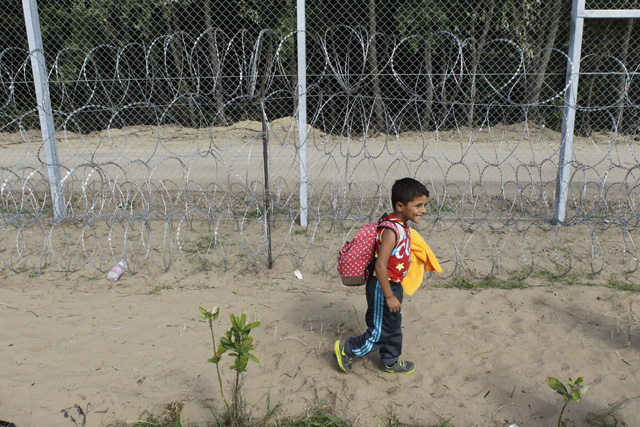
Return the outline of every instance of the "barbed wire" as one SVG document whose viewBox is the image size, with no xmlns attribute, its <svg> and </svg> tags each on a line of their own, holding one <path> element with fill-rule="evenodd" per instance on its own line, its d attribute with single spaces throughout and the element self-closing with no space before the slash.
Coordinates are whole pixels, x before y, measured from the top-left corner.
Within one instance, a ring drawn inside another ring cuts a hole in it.
<svg viewBox="0 0 640 427">
<path fill-rule="evenodd" d="M 290 73 L 295 32 L 281 37 L 266 29 L 253 38 L 246 30 L 230 36 L 213 30 L 194 36 L 184 33 L 161 36 L 149 44 L 100 45 L 87 52 L 64 48 L 51 60 L 49 85 L 54 106 L 66 218 L 54 221 L 47 170 L 30 75 L 30 53 L 14 47 L 0 51 L 0 205 L 2 234 L 0 252 L 3 267 L 14 272 L 75 271 L 89 265 L 103 274 L 122 258 L 133 275 L 149 267 L 167 271 L 176 260 L 185 260 L 198 269 L 231 269 L 248 264 L 264 267 L 267 250 L 273 245 L 273 260 L 330 272 L 335 268 L 338 249 L 363 224 L 390 210 L 389 189 L 394 180 L 409 175 L 426 183 L 432 191 L 430 211 L 418 228 L 445 264 L 446 277 L 462 273 L 482 276 L 506 273 L 527 277 L 540 268 L 563 276 L 577 271 L 602 276 L 636 277 L 640 268 L 635 240 L 640 214 L 640 164 L 638 160 L 638 69 L 615 58 L 600 61 L 591 79 L 625 78 L 617 93 L 603 105 L 578 105 L 578 113 L 592 128 L 576 139 L 567 219 L 563 227 L 551 226 L 560 140 L 560 115 L 567 82 L 550 73 L 535 103 L 523 97 L 533 77 L 525 51 L 511 40 L 489 40 L 480 54 L 451 32 L 437 32 L 428 37 L 374 39 L 363 27 L 339 26 L 310 39 L 309 53 L 314 59 L 308 78 L 309 119 L 307 179 L 309 186 L 309 226 L 299 227 L 300 167 L 295 73 Z M 483 64 L 500 59 L 502 72 L 483 72 Z M 567 55 L 553 49 L 551 62 L 566 67 Z M 378 74 L 371 68 L 371 46 L 377 43 Z M 267 201 L 264 183 L 264 145 L 270 182 Z M 384 78 L 384 89 L 376 93 L 373 78 Z"/>
</svg>

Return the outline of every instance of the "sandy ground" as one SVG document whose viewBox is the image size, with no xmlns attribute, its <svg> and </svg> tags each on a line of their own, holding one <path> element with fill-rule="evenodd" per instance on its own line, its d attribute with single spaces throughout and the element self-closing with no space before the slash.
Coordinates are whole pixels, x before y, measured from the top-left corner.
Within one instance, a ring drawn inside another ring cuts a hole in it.
<svg viewBox="0 0 640 427">
<path fill-rule="evenodd" d="M 418 292 L 403 303 L 404 358 L 417 362 L 418 370 L 410 375 L 392 376 L 380 374 L 376 353 L 355 361 L 352 374 L 339 373 L 332 347 L 335 340 L 364 332 L 365 289 L 344 287 L 335 274 L 321 273 L 311 267 L 301 266 L 302 279 L 298 279 L 285 259 L 277 261 L 273 269 L 236 268 L 230 272 L 200 271 L 177 261 L 167 273 L 143 269 L 135 275 L 126 274 L 114 284 L 90 267 L 73 273 L 47 273 L 35 277 L 3 271 L 0 286 L 0 341 L 2 349 L 0 384 L 0 420 L 13 422 L 19 427 L 73 425 L 64 415 L 65 408 L 80 423 L 74 404 L 86 410 L 86 426 L 103 426 L 119 421 L 136 421 L 147 412 L 162 420 L 168 407 L 182 407 L 182 421 L 204 424 L 213 409 L 223 408 L 213 364 L 206 362 L 212 354 L 209 327 L 200 317 L 199 307 L 220 306 L 221 316 L 214 324 L 217 338 L 229 328 L 229 315 L 245 313 L 262 324 L 253 331 L 260 365 L 251 362 L 244 376 L 244 399 L 256 417 L 263 415 L 268 397 L 281 405 L 276 418 L 300 417 L 322 402 L 354 426 L 372 426 L 394 415 L 402 422 L 431 426 L 451 417 L 454 426 L 555 426 L 563 400 L 544 383 L 547 375 L 565 380 L 582 376 L 590 388 L 579 403 L 570 402 L 563 417 L 571 427 L 585 425 L 587 420 L 624 402 L 614 413 L 619 425 L 635 426 L 640 414 L 640 328 L 636 325 L 640 295 L 601 287 L 549 286 L 530 278 L 527 289 L 469 291 L 436 287 L 440 281 L 429 275 Z M 230 359 L 225 356 L 223 374 L 228 397 L 231 389 Z"/>
<path fill-rule="evenodd" d="M 417 372 L 397 377 L 379 374 L 376 354 L 355 362 L 352 374 L 338 372 L 333 349 L 334 340 L 364 332 L 365 289 L 343 287 L 336 274 L 319 271 L 343 239 L 341 234 L 307 249 L 308 235 L 297 237 L 306 258 L 299 268 L 303 279 L 296 278 L 291 260 L 299 255 L 297 246 L 278 258 L 273 269 L 255 268 L 238 256 L 256 253 L 230 254 L 234 267 L 225 273 L 215 270 L 198 272 L 177 254 L 168 272 L 160 271 L 162 253 L 176 249 L 158 235 L 133 247 L 140 253 L 155 255 L 154 263 L 139 264 L 114 284 L 97 270 L 109 269 L 111 233 L 90 233 L 82 240 L 45 226 L 17 234 L 14 228 L 0 236 L 3 260 L 15 268 L 25 263 L 34 271 L 16 274 L 6 267 L 0 273 L 0 419 L 21 427 L 70 426 L 65 409 L 81 424 L 74 404 L 86 411 L 86 426 L 102 426 L 146 417 L 145 412 L 163 419 L 168 407 L 181 408 L 182 420 L 203 425 L 222 404 L 214 368 L 207 360 L 212 354 L 209 327 L 201 318 L 198 307 L 220 306 L 221 314 L 215 325 L 217 338 L 229 328 L 229 315 L 245 313 L 262 324 L 253 331 L 259 364 L 251 363 L 244 377 L 244 399 L 256 417 L 264 413 L 267 398 L 281 405 L 277 418 L 301 417 L 323 402 L 353 426 L 373 426 L 393 416 L 406 423 L 429 426 L 453 417 L 453 426 L 556 426 L 563 399 L 544 383 L 548 375 L 563 380 L 582 376 L 590 388 L 581 402 L 570 402 L 564 415 L 568 426 L 582 426 L 595 415 L 613 411 L 619 425 L 637 426 L 640 413 L 640 329 L 636 324 L 640 295 L 601 287 L 551 285 L 532 274 L 525 289 L 468 291 L 436 287 L 444 281 L 430 275 L 416 294 L 404 300 L 404 358 L 417 362 Z M 367 190 L 366 183 L 387 183 L 408 173 L 431 184 L 442 198 L 440 184 L 480 183 L 498 195 L 510 183 L 538 183 L 542 177 L 555 176 L 558 135 L 537 128 L 531 137 L 526 128 L 504 128 L 482 145 L 483 133 L 402 136 L 402 144 L 384 135 L 368 143 L 369 159 L 346 167 L 336 162 L 346 151 L 362 149 L 362 140 L 332 138 L 329 145 L 318 143 L 310 159 L 310 177 L 316 181 L 316 197 L 344 181 L 355 184 L 354 194 Z M 93 162 L 74 171 L 70 179 L 86 194 L 115 182 L 123 188 L 138 179 L 160 189 L 192 183 L 206 187 L 220 181 L 260 182 L 261 142 L 256 124 L 246 123 L 217 139 L 204 130 L 193 137 L 195 144 L 185 144 L 185 129 L 113 130 L 94 136 L 59 135 L 62 158 L 73 158 L 73 163 L 112 161 L 96 168 Z M 573 241 L 581 263 L 571 270 L 593 282 L 585 273 L 609 265 L 601 280 L 638 283 L 635 227 L 611 236 L 581 227 L 556 239 L 553 232 L 539 232 L 516 226 L 491 234 L 481 226 L 458 237 L 447 227 L 424 229 L 449 278 L 461 261 L 472 274 L 490 274 L 497 266 L 509 272 L 531 265 L 539 271 L 554 271 L 566 245 Z M 30 151 L 25 149 L 25 135 L 3 135 L 0 146 L 7 185 L 18 200 L 29 200 L 30 185 L 45 192 L 47 187 L 30 169 L 43 154 L 34 140 Z M 298 164 L 291 143 L 298 131 L 285 123 L 273 123 L 272 170 L 282 172 L 283 194 L 296 188 Z M 618 147 L 592 140 L 576 142 L 578 161 L 616 154 Z M 230 396 L 230 358 L 223 359 L 224 383 Z M 616 180 L 637 185 L 637 179 L 620 168 Z M 599 183 L 604 166 L 579 179 Z M 635 206 L 637 193 L 622 192 L 620 197 Z M 227 247 L 241 247 L 232 233 Z M 55 272 L 68 262 L 73 273 Z M 82 257 L 88 249 L 94 268 Z M 60 259 L 47 259 L 50 247 Z M 534 163 L 531 171 L 518 167 Z M 11 175 L 20 168 L 23 177 Z"/>
</svg>

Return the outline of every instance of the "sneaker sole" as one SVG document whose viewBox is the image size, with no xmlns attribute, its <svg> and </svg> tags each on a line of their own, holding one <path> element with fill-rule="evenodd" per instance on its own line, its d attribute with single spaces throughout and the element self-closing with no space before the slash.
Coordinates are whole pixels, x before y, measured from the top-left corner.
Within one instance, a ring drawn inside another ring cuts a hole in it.
<svg viewBox="0 0 640 427">
<path fill-rule="evenodd" d="M 380 370 L 381 373 L 388 374 L 409 374 L 414 372 L 416 368 L 415 366 L 412 370 L 404 372 L 392 371 L 388 371 L 381 369 Z"/>
<path fill-rule="evenodd" d="M 348 372 L 351 372 L 344 368 L 343 364 L 342 363 L 342 358 L 340 348 L 340 340 L 336 340 L 334 347 L 334 350 L 338 364 L 340 368 L 343 372 L 350 373 Z"/>
</svg>

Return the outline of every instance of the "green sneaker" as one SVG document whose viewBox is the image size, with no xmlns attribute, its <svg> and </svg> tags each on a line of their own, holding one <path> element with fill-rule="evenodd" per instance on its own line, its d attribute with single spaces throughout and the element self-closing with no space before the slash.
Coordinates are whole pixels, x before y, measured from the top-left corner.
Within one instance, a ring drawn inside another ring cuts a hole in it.
<svg viewBox="0 0 640 427">
<path fill-rule="evenodd" d="M 352 363 L 353 357 L 348 356 L 345 351 L 346 340 L 337 340 L 335 343 L 334 348 L 337 359 L 338 364 L 341 370 L 348 373 L 352 371 Z"/>
<path fill-rule="evenodd" d="M 408 374 L 414 372 L 415 368 L 416 368 L 415 363 L 408 361 L 402 361 L 398 360 L 397 362 L 390 366 L 383 365 L 381 372 L 384 373 L 403 373 Z"/>
</svg>

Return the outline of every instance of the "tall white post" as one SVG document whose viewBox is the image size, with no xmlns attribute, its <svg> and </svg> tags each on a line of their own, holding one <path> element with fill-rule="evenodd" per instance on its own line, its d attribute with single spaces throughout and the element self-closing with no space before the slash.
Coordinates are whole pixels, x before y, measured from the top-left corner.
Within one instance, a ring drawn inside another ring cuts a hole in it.
<svg viewBox="0 0 640 427">
<path fill-rule="evenodd" d="M 572 147 L 574 135 L 575 119 L 577 100 L 577 95 L 580 65 L 584 18 L 585 0 L 572 0 L 570 39 L 566 80 L 569 84 L 565 97 L 563 113 L 562 138 L 559 156 L 559 161 L 556 188 L 553 223 L 560 226 L 565 220 L 571 169 L 570 164 L 572 157 Z"/>
<path fill-rule="evenodd" d="M 48 172 L 49 182 L 52 198 L 54 217 L 57 221 L 66 217 L 66 211 L 59 167 L 59 162 L 54 123 L 53 118 L 45 59 L 37 4 L 37 0 L 22 0 L 23 7 L 35 87 L 38 110 Z"/>
<path fill-rule="evenodd" d="M 308 188 L 307 165 L 307 137 L 306 70 L 306 33 L 305 0 L 297 0 L 297 48 L 298 82 L 297 90 L 298 106 L 299 151 L 300 161 L 300 225 L 306 228 L 308 213 Z"/>
</svg>

